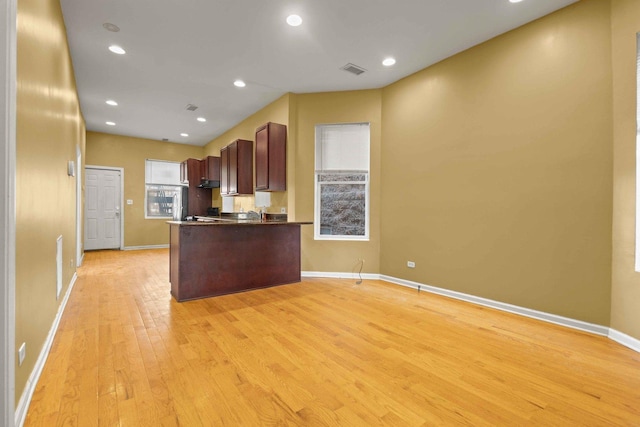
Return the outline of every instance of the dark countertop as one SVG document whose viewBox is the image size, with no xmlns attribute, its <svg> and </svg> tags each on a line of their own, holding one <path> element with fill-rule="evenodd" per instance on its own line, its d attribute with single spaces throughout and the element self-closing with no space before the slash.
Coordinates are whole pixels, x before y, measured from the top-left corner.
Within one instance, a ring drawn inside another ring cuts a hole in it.
<svg viewBox="0 0 640 427">
<path fill-rule="evenodd" d="M 241 225 L 310 225 L 314 223 L 310 221 L 266 221 L 242 219 L 238 220 L 234 219 L 218 219 L 216 220 L 192 221 L 167 221 L 167 223 L 171 225 L 188 226 L 218 226 Z"/>
</svg>

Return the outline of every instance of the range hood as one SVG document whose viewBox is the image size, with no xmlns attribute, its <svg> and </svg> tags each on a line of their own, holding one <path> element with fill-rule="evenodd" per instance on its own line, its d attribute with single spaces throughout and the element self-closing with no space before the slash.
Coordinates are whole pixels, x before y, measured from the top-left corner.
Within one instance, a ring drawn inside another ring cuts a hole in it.
<svg viewBox="0 0 640 427">
<path fill-rule="evenodd" d="M 219 188 L 220 186 L 220 181 L 218 180 L 210 180 L 202 179 L 197 187 L 202 188 Z"/>
</svg>

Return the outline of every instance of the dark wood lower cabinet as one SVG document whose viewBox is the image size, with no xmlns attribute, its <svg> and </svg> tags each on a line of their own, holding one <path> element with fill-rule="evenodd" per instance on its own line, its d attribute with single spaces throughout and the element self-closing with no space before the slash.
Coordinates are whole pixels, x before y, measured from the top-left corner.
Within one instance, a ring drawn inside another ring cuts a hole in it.
<svg viewBox="0 0 640 427">
<path fill-rule="evenodd" d="M 171 293 L 177 301 L 183 301 L 297 282 L 301 281 L 300 240 L 300 224 L 294 223 L 266 224 L 228 224 L 170 223 L 170 271 Z"/>
</svg>

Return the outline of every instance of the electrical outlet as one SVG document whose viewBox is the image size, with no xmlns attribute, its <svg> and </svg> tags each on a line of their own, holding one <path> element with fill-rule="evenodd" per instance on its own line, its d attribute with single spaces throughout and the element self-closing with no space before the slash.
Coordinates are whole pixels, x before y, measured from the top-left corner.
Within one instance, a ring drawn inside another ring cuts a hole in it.
<svg viewBox="0 0 640 427">
<path fill-rule="evenodd" d="M 73 268 L 74 267 L 74 263 L 73 259 L 70 259 L 70 268 Z"/>
<path fill-rule="evenodd" d="M 411 261 L 407 261 L 407 267 L 410 268 L 415 268 L 415 262 Z"/>
<path fill-rule="evenodd" d="M 18 351 L 19 362 L 19 366 L 21 366 L 26 356 L 26 343 L 23 342 Z"/>
<path fill-rule="evenodd" d="M 284 214 L 286 213 L 286 208 L 284 207 L 281 208 L 281 213 Z"/>
<path fill-rule="evenodd" d="M 127 205 L 133 205 L 133 200 L 131 199 L 127 199 L 126 202 Z"/>
</svg>

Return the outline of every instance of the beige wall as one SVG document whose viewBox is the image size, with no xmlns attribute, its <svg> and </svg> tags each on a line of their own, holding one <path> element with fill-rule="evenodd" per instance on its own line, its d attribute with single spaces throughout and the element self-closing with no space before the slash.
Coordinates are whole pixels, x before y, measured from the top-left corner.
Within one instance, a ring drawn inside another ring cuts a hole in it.
<svg viewBox="0 0 640 427">
<path fill-rule="evenodd" d="M 383 89 L 382 210 L 381 273 L 597 324 L 610 324 L 612 185 L 612 88 L 609 1 L 585 0 L 453 57 Z M 417 262 L 415 270 L 406 268 L 407 259 Z"/>
<path fill-rule="evenodd" d="M 292 115 L 297 125 L 295 129 L 296 150 L 295 161 L 296 169 L 295 186 L 296 190 L 295 207 L 297 220 L 314 221 L 314 189 L 315 125 L 320 124 L 370 122 L 370 240 L 365 242 L 361 241 L 314 241 L 313 226 L 302 226 L 302 270 L 307 271 L 334 272 L 351 272 L 358 271 L 359 259 L 365 259 L 363 272 L 378 273 L 380 268 L 380 187 L 382 178 L 380 167 L 381 137 L 381 90 L 367 90 L 363 91 L 352 91 L 296 95 Z"/>
<path fill-rule="evenodd" d="M 134 205 L 125 207 L 125 246 L 166 244 L 164 221 L 143 220 L 144 158 L 173 160 L 219 154 L 219 148 L 237 138 L 254 139 L 255 128 L 269 120 L 288 125 L 288 192 L 274 194 L 274 208 L 285 206 L 296 220 L 313 220 L 313 127 L 319 123 L 369 121 L 372 125 L 371 190 L 372 222 L 371 242 L 315 242 L 311 226 L 303 227 L 303 269 L 310 271 L 351 271 L 360 257 L 366 260 L 365 271 L 399 277 L 608 326 L 640 339 L 640 282 L 633 269 L 635 218 L 635 32 L 640 30 L 640 4 L 634 0 L 586 0 L 467 51 L 380 90 L 297 95 L 287 94 L 203 148 L 88 132 L 85 163 L 125 168 L 125 198 L 134 199 Z M 55 238 L 64 236 L 63 283 L 66 288 L 75 271 L 75 178 L 66 176 L 66 162 L 75 159 L 76 146 L 84 152 L 84 122 L 80 113 L 59 4 L 56 0 L 25 0 L 18 3 L 18 63 L 16 305 L 16 347 L 27 342 L 27 358 L 23 367 L 16 367 L 16 402 L 21 394 L 59 306 L 55 298 Z M 236 207 L 252 208 L 252 198 L 237 198 Z M 406 269 L 406 260 L 416 261 L 415 270 Z M 220 206 L 219 192 L 213 204 Z"/>
<path fill-rule="evenodd" d="M 75 273 L 76 255 L 76 179 L 67 175 L 67 162 L 76 159 L 76 149 L 84 150 L 84 121 L 80 113 L 73 71 L 68 50 L 65 29 L 58 0 L 18 1 L 17 20 L 17 104 L 16 157 L 16 317 L 15 334 L 17 350 L 22 343 L 26 343 L 26 359 L 20 367 L 16 356 L 15 394 L 18 402 L 58 310 L 60 301 L 56 300 L 56 242 L 59 235 L 63 237 L 62 272 L 63 296 Z"/>
<path fill-rule="evenodd" d="M 165 245 L 169 243 L 169 230 L 165 219 L 145 219 L 144 215 L 145 187 L 145 159 L 163 160 L 180 162 L 188 158 L 203 158 L 203 147 L 173 143 L 93 132 L 87 132 L 86 165 L 117 167 L 124 169 L 124 200 L 133 199 L 133 205 L 124 205 L 124 247 L 131 247 Z"/>
<path fill-rule="evenodd" d="M 291 134 L 289 119 L 289 105 L 290 95 L 286 94 L 246 119 L 206 145 L 204 150 L 205 155 L 220 156 L 220 149 L 237 139 L 251 140 L 255 145 L 255 132 L 257 128 L 268 122 L 280 123 L 287 126 L 287 191 L 281 192 L 271 192 L 271 206 L 266 209 L 267 212 L 279 213 L 281 208 L 289 209 L 289 195 L 295 194 L 293 190 L 295 171 L 295 165 L 292 161 L 296 143 Z M 260 208 L 255 206 L 255 196 L 234 196 L 234 211 L 248 210 L 256 210 Z M 219 189 L 213 189 L 213 206 L 222 207 L 222 201 Z M 255 189 L 255 170 L 252 183 Z M 291 219 L 295 215 L 294 211 L 289 213 Z M 255 168 L 255 157 L 254 159 L 254 170 Z"/>
<path fill-rule="evenodd" d="M 245 120 L 205 146 L 206 155 L 219 155 L 220 148 L 238 138 L 255 140 L 255 129 L 268 121 L 287 124 L 287 192 L 272 192 L 272 206 L 267 211 L 278 212 L 281 207 L 287 208 L 290 219 L 302 221 L 314 221 L 314 168 L 315 126 L 319 124 L 365 122 L 371 122 L 371 195 L 370 240 L 366 242 L 324 241 L 314 241 L 312 225 L 302 226 L 302 270 L 307 271 L 340 272 L 354 272 L 359 267 L 358 260 L 365 259 L 364 272 L 379 273 L 380 225 L 379 209 L 380 200 L 381 99 L 381 90 L 304 94 L 287 94 Z M 234 197 L 235 209 L 256 209 L 254 197 Z M 219 198 L 214 197 L 214 205 L 220 206 Z"/>
<path fill-rule="evenodd" d="M 611 327 L 640 340 L 640 274 L 634 271 L 635 241 L 635 226 L 636 120 L 636 34 L 640 29 L 640 3 L 636 0 L 613 0 L 612 5 L 613 85 L 613 146 L 614 150 L 613 221 L 613 258 Z"/>
</svg>

